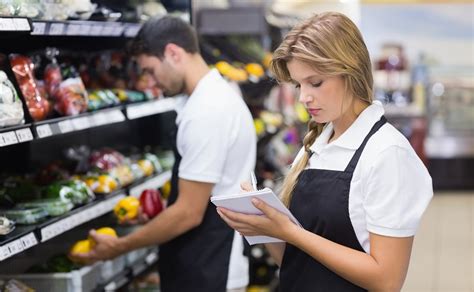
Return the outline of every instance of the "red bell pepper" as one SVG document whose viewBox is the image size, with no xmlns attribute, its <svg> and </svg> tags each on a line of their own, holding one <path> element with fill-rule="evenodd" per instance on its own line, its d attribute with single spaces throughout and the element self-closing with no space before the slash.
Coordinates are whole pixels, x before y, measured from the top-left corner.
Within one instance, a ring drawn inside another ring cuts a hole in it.
<svg viewBox="0 0 474 292">
<path fill-rule="evenodd" d="M 163 209 L 163 205 L 161 200 L 161 196 L 158 190 L 154 189 L 146 189 L 141 193 L 140 198 L 140 204 L 142 208 L 143 213 L 147 215 L 150 218 L 152 218 L 159 214 Z"/>
</svg>

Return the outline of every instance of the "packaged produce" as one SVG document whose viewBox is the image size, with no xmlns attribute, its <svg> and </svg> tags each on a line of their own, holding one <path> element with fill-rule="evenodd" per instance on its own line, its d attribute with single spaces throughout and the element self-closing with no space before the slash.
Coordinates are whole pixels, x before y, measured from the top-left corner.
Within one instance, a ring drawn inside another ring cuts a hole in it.
<svg viewBox="0 0 474 292">
<path fill-rule="evenodd" d="M 143 168 L 140 167 L 138 163 L 131 163 L 130 165 L 130 169 L 132 173 L 134 180 L 137 180 L 146 176 L 145 172 L 144 172 Z"/>
<path fill-rule="evenodd" d="M 135 179 L 134 175 L 130 166 L 125 164 L 123 164 L 114 168 L 109 172 L 111 176 L 116 177 L 121 185 L 124 186 L 131 184 L 134 180 Z"/>
<path fill-rule="evenodd" d="M 32 118 L 36 121 L 40 121 L 45 119 L 51 111 L 51 105 L 47 98 L 43 88 L 42 89 L 34 76 L 34 65 L 30 58 L 25 56 L 12 54 L 10 57 L 11 66 L 26 102 L 27 107 Z"/>
<path fill-rule="evenodd" d="M 141 193 L 140 198 L 140 205 L 144 214 L 145 214 L 150 218 L 152 218 L 159 214 L 163 209 L 163 205 L 161 200 L 161 196 L 159 191 L 155 189 L 146 189 Z"/>
<path fill-rule="evenodd" d="M 122 164 L 124 160 L 124 156 L 118 152 L 109 148 L 105 148 L 91 153 L 89 160 L 91 168 L 96 168 L 103 171 L 108 171 Z"/>
<path fill-rule="evenodd" d="M 130 196 L 120 200 L 115 206 L 114 209 L 114 213 L 120 221 L 126 220 L 135 219 L 138 215 L 139 208 L 140 204 L 140 201 L 136 198 L 132 196 Z"/>
<path fill-rule="evenodd" d="M 120 102 L 138 102 L 146 100 L 146 95 L 141 92 L 129 90 L 121 89 L 115 89 L 114 88 L 113 93 L 119 98 Z"/>
<path fill-rule="evenodd" d="M 23 105 L 12 83 L 7 77 L 6 73 L 0 70 L 0 127 L 15 125 L 24 123 Z"/>
<path fill-rule="evenodd" d="M 15 222 L 5 217 L 1 216 L 0 217 L 0 235 L 6 235 L 13 231 L 15 227 Z"/>
<path fill-rule="evenodd" d="M 33 224 L 37 223 L 41 221 L 49 215 L 44 209 L 40 208 L 22 208 L 17 207 L 7 210 L 0 210 L 0 214 L 1 214 L 11 220 L 13 220 L 18 224 Z"/>
<path fill-rule="evenodd" d="M 159 173 L 163 171 L 163 169 L 160 163 L 158 156 L 154 154 L 150 153 L 145 153 L 144 158 L 146 160 L 150 161 L 152 164 L 155 172 Z"/>
<path fill-rule="evenodd" d="M 106 174 L 102 174 L 100 175 L 89 175 L 84 178 L 84 180 L 87 186 L 95 193 L 102 194 L 106 194 L 111 192 L 118 188 L 119 184 L 116 178 Z"/>
<path fill-rule="evenodd" d="M 3 179 L 3 185 L 0 189 L 0 198 L 15 203 L 31 200 L 37 199 L 41 198 L 40 193 L 40 189 L 35 185 L 31 179 L 23 177 L 15 176 L 11 176 Z"/>
<path fill-rule="evenodd" d="M 47 212 L 49 216 L 58 216 L 66 213 L 72 209 L 74 205 L 71 201 L 67 201 L 60 199 L 40 199 L 42 200 L 37 200 L 18 204 L 19 207 L 24 208 L 39 208 L 43 209 Z"/>
<path fill-rule="evenodd" d="M 143 172 L 145 176 L 149 176 L 152 174 L 153 174 L 155 168 L 154 167 L 153 163 L 149 160 L 145 159 L 142 159 L 137 161 L 137 164 L 139 167 Z"/>
<path fill-rule="evenodd" d="M 58 199 L 62 200 L 66 202 L 70 201 L 75 205 L 80 205 L 91 201 L 96 197 L 92 191 L 83 181 L 77 180 L 70 180 L 72 181 L 58 182 L 54 183 L 48 186 L 44 197 L 52 199 Z"/>
<path fill-rule="evenodd" d="M 118 97 L 110 90 L 95 90 L 90 92 L 89 93 L 89 99 L 87 107 L 91 111 L 107 107 L 114 106 L 120 104 L 120 101 Z"/>
<path fill-rule="evenodd" d="M 0 291 L 9 292 L 35 292 L 35 290 L 18 280 L 14 279 L 10 279 L 5 283 L 0 284 Z"/>
<path fill-rule="evenodd" d="M 174 155 L 172 151 L 162 151 L 158 153 L 157 152 L 157 156 L 160 164 L 164 171 L 172 168 L 174 163 Z"/>
</svg>

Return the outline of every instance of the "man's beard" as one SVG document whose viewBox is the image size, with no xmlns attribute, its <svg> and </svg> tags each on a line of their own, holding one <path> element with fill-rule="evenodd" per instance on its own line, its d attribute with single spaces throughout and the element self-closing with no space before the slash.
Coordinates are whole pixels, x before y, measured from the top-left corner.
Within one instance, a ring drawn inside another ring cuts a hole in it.
<svg viewBox="0 0 474 292">
<path fill-rule="evenodd" d="M 168 89 L 163 88 L 162 91 L 163 91 L 163 95 L 167 97 L 172 97 L 181 94 L 185 92 L 185 84 L 183 80 L 179 85 L 175 86 L 172 86 L 172 88 L 166 88 Z"/>
</svg>

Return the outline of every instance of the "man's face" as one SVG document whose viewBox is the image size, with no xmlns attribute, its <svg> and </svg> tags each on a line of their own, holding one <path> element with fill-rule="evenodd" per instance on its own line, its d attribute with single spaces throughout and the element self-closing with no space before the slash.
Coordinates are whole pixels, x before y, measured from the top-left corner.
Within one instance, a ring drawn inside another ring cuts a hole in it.
<svg viewBox="0 0 474 292">
<path fill-rule="evenodd" d="M 170 62 L 166 56 L 161 59 L 155 56 L 145 55 L 140 55 L 137 59 L 137 63 L 144 72 L 147 72 L 153 76 L 157 86 L 163 91 L 164 96 L 174 96 L 183 93 L 185 89 L 184 75 Z"/>
</svg>

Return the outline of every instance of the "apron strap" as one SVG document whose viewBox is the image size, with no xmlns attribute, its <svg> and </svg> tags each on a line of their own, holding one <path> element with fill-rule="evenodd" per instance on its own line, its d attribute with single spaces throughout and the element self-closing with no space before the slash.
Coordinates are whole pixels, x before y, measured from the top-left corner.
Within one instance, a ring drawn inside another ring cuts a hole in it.
<svg viewBox="0 0 474 292">
<path fill-rule="evenodd" d="M 374 133 L 378 131 L 387 121 L 385 117 L 386 116 L 382 116 L 380 120 L 376 123 L 374 125 L 368 134 L 365 138 L 360 146 L 356 151 L 348 165 L 345 170 L 346 173 L 353 173 L 359 160 L 362 153 L 368 141 Z"/>
</svg>

